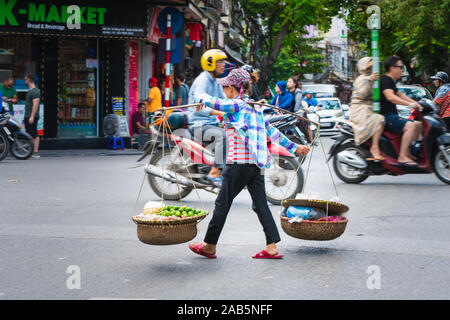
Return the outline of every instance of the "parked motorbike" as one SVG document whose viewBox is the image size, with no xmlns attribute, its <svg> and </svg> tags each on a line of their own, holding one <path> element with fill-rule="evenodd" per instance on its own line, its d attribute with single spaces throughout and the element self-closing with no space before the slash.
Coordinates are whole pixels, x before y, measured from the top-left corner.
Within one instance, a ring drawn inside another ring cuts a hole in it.
<svg viewBox="0 0 450 320">
<path fill-rule="evenodd" d="M 29 159 L 32 155 L 33 151 L 33 138 L 27 133 L 21 130 L 20 124 L 10 115 L 8 113 L 0 115 L 0 161 L 4 159 L 7 155 L 9 150 L 16 159 L 23 160 Z"/>
<path fill-rule="evenodd" d="M 271 110 L 266 109 L 265 114 L 265 118 L 270 124 L 276 128 L 292 141 L 298 144 L 306 145 L 307 143 L 311 143 L 308 132 L 308 129 L 303 120 L 297 118 L 293 115 L 289 114 L 273 115 Z M 300 116 L 305 117 L 304 112 L 300 110 L 294 113 L 298 114 Z"/>
<path fill-rule="evenodd" d="M 353 139 L 353 132 L 352 127 L 344 122 L 341 122 L 339 127 L 340 135 L 333 137 L 335 141 L 334 145 L 330 148 L 328 161 L 333 157 L 333 165 L 336 175 L 343 181 L 347 183 L 359 183 L 365 180 L 371 175 L 380 175 L 387 174 L 396 176 L 406 174 L 430 173 L 434 172 L 438 178 L 446 184 L 450 184 L 450 133 L 447 133 L 447 129 L 445 124 L 439 117 L 436 112 L 436 106 L 431 100 L 423 99 L 418 102 L 423 106 L 423 111 L 417 112 L 416 119 L 423 122 L 423 139 L 413 144 L 411 150 L 414 155 L 418 157 L 418 166 L 406 166 L 398 163 L 397 158 L 399 153 L 401 141 L 401 134 L 395 134 L 385 131 L 381 137 L 380 144 L 381 155 L 386 159 L 382 161 L 366 161 L 366 158 L 370 156 L 370 150 L 371 141 L 366 142 L 360 146 L 356 146 Z"/>
<path fill-rule="evenodd" d="M 274 127 L 278 129 L 282 133 L 290 140 L 296 144 L 307 145 L 310 141 L 307 129 L 304 125 L 301 120 L 292 115 L 285 114 L 283 115 L 266 117 L 265 119 Z M 304 157 L 300 155 L 296 155 L 300 163 Z"/>
<path fill-rule="evenodd" d="M 190 134 L 181 135 L 182 130 L 174 133 L 163 132 L 157 126 L 150 126 L 154 138 L 146 143 L 143 148 L 144 154 L 137 160 L 140 161 L 150 155 L 150 160 L 145 169 L 151 189 L 161 198 L 169 200 L 179 200 L 190 194 L 196 188 L 218 194 L 219 189 L 206 178 L 214 161 L 214 153 L 198 142 L 190 138 Z M 269 169 L 265 169 L 265 182 L 267 199 L 270 203 L 278 205 L 286 198 L 294 198 L 303 188 L 303 172 L 296 157 L 284 148 L 269 141 L 268 146 L 274 161 Z M 183 123 L 178 128 L 173 126 L 173 130 L 183 128 Z"/>
</svg>

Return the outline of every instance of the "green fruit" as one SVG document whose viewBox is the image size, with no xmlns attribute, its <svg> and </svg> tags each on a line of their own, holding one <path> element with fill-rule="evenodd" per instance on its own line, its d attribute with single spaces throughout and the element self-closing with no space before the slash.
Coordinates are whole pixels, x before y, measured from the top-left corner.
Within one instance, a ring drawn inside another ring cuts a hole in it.
<svg viewBox="0 0 450 320">
<path fill-rule="evenodd" d="M 178 211 L 175 215 L 178 217 L 181 217 L 182 214 L 179 212 Z"/>
</svg>

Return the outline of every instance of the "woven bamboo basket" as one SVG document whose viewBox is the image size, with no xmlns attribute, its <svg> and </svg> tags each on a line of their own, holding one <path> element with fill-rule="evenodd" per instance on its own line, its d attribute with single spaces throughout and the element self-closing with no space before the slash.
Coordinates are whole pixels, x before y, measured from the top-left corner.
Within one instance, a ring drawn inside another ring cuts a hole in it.
<svg viewBox="0 0 450 320">
<path fill-rule="evenodd" d="M 186 218 L 181 220 L 167 221 L 145 221 L 133 218 L 132 219 L 137 225 L 137 235 L 139 240 L 145 244 L 154 245 L 170 245 L 184 243 L 194 239 L 197 234 L 197 223 L 206 217 L 207 213 L 201 216 Z"/>
<path fill-rule="evenodd" d="M 341 203 L 323 200 L 295 199 L 287 199 L 282 201 L 281 205 L 286 208 L 290 206 L 295 206 L 310 207 L 319 208 L 324 210 L 328 210 L 328 215 L 336 216 L 340 216 L 348 211 L 349 207 L 346 205 Z"/>
<path fill-rule="evenodd" d="M 308 240 L 326 241 L 335 239 L 342 235 L 346 228 L 348 220 L 347 217 L 339 221 L 316 221 L 304 220 L 300 222 L 296 222 L 290 223 L 288 218 L 280 215 L 281 221 L 281 225 L 284 232 L 291 236 L 299 239 Z M 350 209 L 349 207 L 341 203 L 322 200 L 289 199 L 288 199 L 287 199 L 282 202 L 282 206 L 286 208 L 290 206 L 294 206 L 313 207 L 328 210 L 328 216 L 341 216 Z"/>
<path fill-rule="evenodd" d="M 335 239 L 342 235 L 345 230 L 348 221 L 347 217 L 339 221 L 313 221 L 305 220 L 298 222 L 290 223 L 288 217 L 281 216 L 281 224 L 282 228 L 286 234 L 299 239 L 307 240 L 326 241 Z"/>
</svg>

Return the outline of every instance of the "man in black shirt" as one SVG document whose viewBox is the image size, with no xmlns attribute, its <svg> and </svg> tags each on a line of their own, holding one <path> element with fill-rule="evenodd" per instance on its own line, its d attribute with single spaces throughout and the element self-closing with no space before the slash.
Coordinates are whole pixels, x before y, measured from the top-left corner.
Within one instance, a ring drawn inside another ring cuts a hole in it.
<svg viewBox="0 0 450 320">
<path fill-rule="evenodd" d="M 396 106 L 396 104 L 407 106 L 411 106 L 417 110 L 422 110 L 422 106 L 417 102 L 410 98 L 396 87 L 395 82 L 401 78 L 403 73 L 403 64 L 399 57 L 394 56 L 386 59 L 384 63 L 386 73 L 380 78 L 380 113 L 385 116 L 385 130 L 392 133 L 402 134 L 401 144 L 397 162 L 406 166 L 417 166 L 418 164 L 412 159 L 416 158 L 411 154 L 410 149 L 412 141 L 417 140 L 422 128 L 422 123 L 418 121 L 412 121 L 399 117 Z"/>
</svg>

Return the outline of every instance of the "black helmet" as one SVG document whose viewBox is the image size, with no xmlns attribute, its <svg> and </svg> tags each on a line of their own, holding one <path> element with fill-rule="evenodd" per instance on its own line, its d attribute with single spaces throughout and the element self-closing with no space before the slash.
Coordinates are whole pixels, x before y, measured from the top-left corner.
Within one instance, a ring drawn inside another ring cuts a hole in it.
<svg viewBox="0 0 450 320">
<path fill-rule="evenodd" d="M 253 67 L 247 64 L 245 65 L 244 65 L 240 68 L 246 71 L 250 74 L 254 72 Z"/>
<path fill-rule="evenodd" d="M 188 117 L 186 112 L 174 112 L 170 114 L 167 121 L 168 121 L 169 126 L 170 126 L 175 129 L 181 128 L 185 127 L 188 123 Z"/>
<path fill-rule="evenodd" d="M 439 80 L 443 82 L 443 83 L 447 83 L 448 81 L 448 74 L 442 71 L 440 71 L 435 74 L 435 75 L 430 78 L 433 80 Z"/>
</svg>

